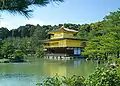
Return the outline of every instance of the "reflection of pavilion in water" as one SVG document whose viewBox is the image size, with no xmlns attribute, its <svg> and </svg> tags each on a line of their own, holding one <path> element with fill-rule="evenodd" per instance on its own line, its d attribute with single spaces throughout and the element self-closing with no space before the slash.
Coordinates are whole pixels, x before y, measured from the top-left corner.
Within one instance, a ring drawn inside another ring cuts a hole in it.
<svg viewBox="0 0 120 86">
<path fill-rule="evenodd" d="M 66 61 L 62 62 L 61 61 L 59 62 L 60 61 L 56 62 L 49 62 L 45 61 L 44 64 L 44 71 L 45 75 L 48 75 L 53 76 L 57 74 L 57 75 L 62 76 L 70 76 L 76 74 L 77 75 L 86 76 L 92 72 L 91 68 L 92 69 L 96 68 L 92 65 L 95 65 L 90 63 L 90 62 L 87 63 L 83 60 L 73 60 L 75 61 L 70 61 L 64 62 Z"/>
<path fill-rule="evenodd" d="M 44 62 L 44 69 L 45 67 L 44 71 L 45 75 L 48 75 L 53 76 L 57 74 L 57 75 L 62 76 L 66 76 L 67 72 L 67 68 L 66 65 L 62 65 L 58 63 L 54 63 Z"/>
</svg>

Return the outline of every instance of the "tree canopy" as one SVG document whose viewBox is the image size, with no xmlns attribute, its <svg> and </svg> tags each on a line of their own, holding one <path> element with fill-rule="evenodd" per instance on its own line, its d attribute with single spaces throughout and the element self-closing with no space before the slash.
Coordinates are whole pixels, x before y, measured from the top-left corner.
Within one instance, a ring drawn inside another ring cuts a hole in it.
<svg viewBox="0 0 120 86">
<path fill-rule="evenodd" d="M 120 20 L 120 9 L 117 9 L 119 10 L 115 12 L 111 12 L 109 15 L 105 16 L 102 26 L 100 27 L 99 28 L 97 32 L 98 33 L 100 34 L 93 36 L 93 38 L 87 42 L 87 45 L 84 50 L 83 54 L 86 55 L 87 55 L 92 58 L 101 59 L 106 59 L 104 60 L 108 59 L 119 58 L 120 56 L 120 22 L 119 24 Z"/>
<path fill-rule="evenodd" d="M 57 3 L 62 2 L 64 1 L 62 0 L 0 0 L 0 10 L 3 11 L 7 11 L 14 14 L 18 13 L 27 17 L 30 17 L 30 13 L 33 11 L 30 6 L 37 6 L 42 7 L 40 6 L 45 6 L 50 3 L 53 2 Z"/>
</svg>

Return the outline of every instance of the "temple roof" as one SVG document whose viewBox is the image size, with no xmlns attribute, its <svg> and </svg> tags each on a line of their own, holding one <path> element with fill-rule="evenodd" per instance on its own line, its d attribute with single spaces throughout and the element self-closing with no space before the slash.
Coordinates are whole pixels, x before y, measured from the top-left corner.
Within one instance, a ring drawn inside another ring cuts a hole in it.
<svg viewBox="0 0 120 86">
<path fill-rule="evenodd" d="M 53 32 L 57 32 L 58 31 L 63 30 L 71 32 L 73 32 L 77 33 L 78 31 L 71 29 L 65 28 L 63 25 L 62 27 L 56 30 L 55 30 L 48 32 L 49 34 Z"/>
<path fill-rule="evenodd" d="M 78 32 L 78 31 L 71 29 L 65 28 L 61 28 L 67 31 L 74 32 Z"/>
</svg>

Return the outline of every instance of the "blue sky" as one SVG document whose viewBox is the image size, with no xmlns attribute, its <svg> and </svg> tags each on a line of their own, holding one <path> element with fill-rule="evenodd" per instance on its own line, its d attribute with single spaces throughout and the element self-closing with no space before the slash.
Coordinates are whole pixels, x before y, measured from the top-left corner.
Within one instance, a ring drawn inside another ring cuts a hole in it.
<svg viewBox="0 0 120 86">
<path fill-rule="evenodd" d="M 35 9 L 34 10 L 32 18 L 28 19 L 20 15 L 13 15 L 7 12 L 1 12 L 1 17 L 4 18 L 0 20 L 0 27 L 7 27 L 9 29 L 13 29 L 17 28 L 22 25 L 30 24 L 34 24 L 34 25 L 38 24 L 43 25 L 51 25 L 67 23 L 73 23 L 78 24 L 91 23 L 95 22 L 100 21 L 102 20 L 104 16 L 109 14 L 109 12 L 116 11 L 119 7 L 120 9 L 120 0 L 65 0 L 65 2 L 58 5 L 54 3 L 52 3 L 45 7 L 39 7 L 41 8 L 35 7 L 31 9 Z"/>
</svg>

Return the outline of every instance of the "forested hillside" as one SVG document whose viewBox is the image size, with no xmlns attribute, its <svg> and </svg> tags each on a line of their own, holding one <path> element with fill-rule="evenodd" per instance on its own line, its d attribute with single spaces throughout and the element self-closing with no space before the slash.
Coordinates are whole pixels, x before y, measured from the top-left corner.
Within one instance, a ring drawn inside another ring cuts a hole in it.
<svg viewBox="0 0 120 86">
<path fill-rule="evenodd" d="M 18 27 L 18 28 L 10 30 L 11 31 L 7 30 L 10 28 L 3 28 L 5 27 L 0 28 L 0 37 L 1 39 L 5 39 L 9 37 L 18 37 L 22 38 L 27 37 L 33 37 L 35 36 L 39 38 L 39 40 L 43 40 L 49 38 L 48 34 L 46 33 L 52 30 L 58 29 L 64 24 L 55 25 L 54 26 L 48 25 L 42 25 L 44 26 L 36 25 L 37 26 L 28 24 L 27 25 Z M 63 25 L 67 28 L 77 30 L 79 31 L 78 36 L 78 37 L 83 38 L 89 39 L 93 36 L 98 34 L 94 34 L 94 32 L 98 30 L 101 25 L 102 27 L 102 22 L 95 22 L 97 23 L 85 24 L 81 24 L 83 25 L 77 24 L 73 24 L 67 23 L 69 24 L 65 24 Z"/>
<path fill-rule="evenodd" d="M 28 24 L 24 26 L 20 26 L 19 28 L 13 29 L 9 31 L 8 28 L 3 28 L 5 27 L 0 28 L 0 42 L 1 40 L 0 45 L 1 43 L 0 48 L 0 53 L 1 51 L 0 56 L 2 58 L 10 58 L 15 57 L 14 52 L 18 51 L 24 54 L 25 55 L 34 55 L 38 57 L 43 57 L 44 54 L 43 49 L 42 41 L 49 38 L 48 32 L 53 30 L 58 29 L 63 26 L 63 24 L 55 25 L 54 26 L 48 25 L 42 25 L 44 26 L 36 25 L 37 26 Z M 64 25 L 66 28 L 78 30 L 80 32 L 76 35 L 81 39 L 85 39 L 89 40 L 90 39 L 94 36 L 98 34 L 94 33 L 97 31 L 102 24 L 102 22 L 95 22 L 97 23 L 87 24 L 81 24 L 83 25 L 77 24 L 64 24 Z M 18 55 L 17 53 L 18 57 L 21 57 Z"/>
</svg>

